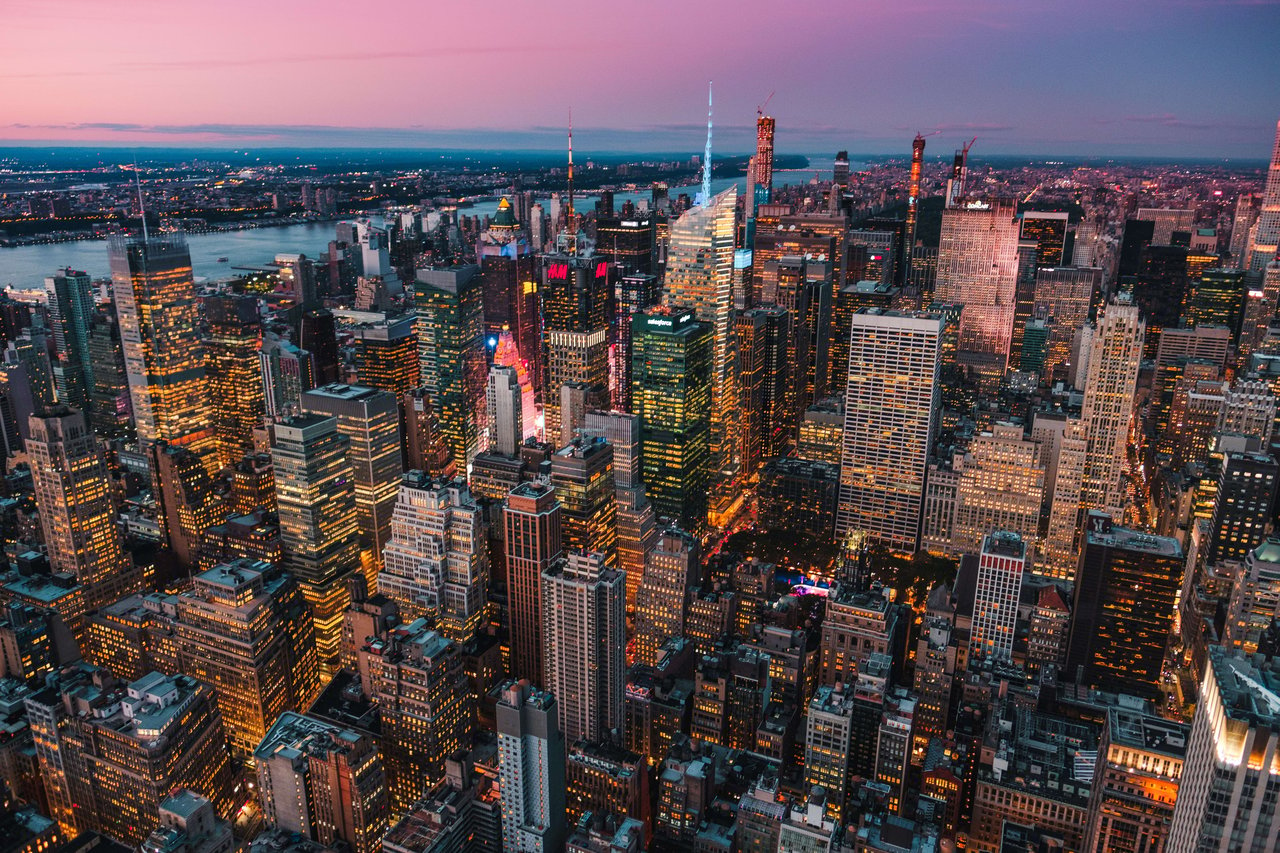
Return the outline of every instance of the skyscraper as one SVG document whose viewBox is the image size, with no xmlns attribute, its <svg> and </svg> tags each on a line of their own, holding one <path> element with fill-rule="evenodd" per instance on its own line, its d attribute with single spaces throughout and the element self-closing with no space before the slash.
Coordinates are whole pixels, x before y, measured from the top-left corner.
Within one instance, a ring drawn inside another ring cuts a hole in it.
<svg viewBox="0 0 1280 853">
<path fill-rule="evenodd" d="M 608 565 L 617 565 L 617 511 L 613 465 L 613 448 L 603 437 L 576 439 L 555 453 L 551 458 L 550 479 L 561 505 L 562 543 L 566 552 L 580 551 L 599 552 Z"/>
<path fill-rule="evenodd" d="M 350 600 L 349 581 L 360 567 L 359 534 L 354 486 L 348 458 L 349 439 L 338 431 L 337 418 L 310 413 L 288 418 L 275 426 L 275 438 L 271 451 L 285 567 L 299 580 L 314 621 L 317 649 L 322 669 L 333 667 L 338 659 L 342 616 Z"/>
<path fill-rule="evenodd" d="M 191 587 L 176 598 L 176 637 L 181 671 L 214 687 L 234 755 L 247 761 L 269 728 L 282 713 L 307 708 L 319 688 L 314 628 L 296 580 L 280 569 L 263 562 L 240 559 L 198 574 Z"/>
<path fill-rule="evenodd" d="M 827 794 L 826 815 L 838 820 L 843 812 L 848 794 L 850 757 L 854 727 L 852 690 L 847 691 L 844 684 L 818 686 L 807 708 L 804 750 L 804 781 L 807 786 L 822 786 Z"/>
<path fill-rule="evenodd" d="M 443 433 L 455 466 L 460 473 L 466 471 L 474 455 L 482 449 L 479 439 L 488 422 L 484 411 L 486 370 L 484 340 L 482 283 L 474 264 L 450 268 L 418 270 L 415 291 L 421 381 L 434 407 L 435 420 Z"/>
<path fill-rule="evenodd" d="M 219 461 L 222 467 L 234 465 L 248 452 L 253 450 L 253 429 L 260 425 L 265 411 L 264 388 L 259 369 L 258 353 L 262 345 L 262 334 L 255 297 L 216 295 L 204 298 L 204 307 L 209 327 L 207 375 Z"/>
<path fill-rule="evenodd" d="M 749 201 L 751 205 L 749 212 L 753 217 L 759 204 L 769 204 L 772 200 L 775 118 L 764 115 L 762 111 L 758 113 L 756 126 L 757 136 L 756 154 L 752 163 L 754 168 L 750 180 L 752 197 Z"/>
<path fill-rule="evenodd" d="M 568 741 L 605 739 L 611 730 L 622 731 L 624 718 L 625 656 L 625 577 L 607 564 L 600 553 L 574 552 L 551 562 L 542 575 L 542 598 L 544 671 L 548 688 L 557 698 L 561 730 Z"/>
<path fill-rule="evenodd" d="M 546 440 L 554 444 L 565 444 L 578 424 L 565 424 L 561 411 L 561 389 L 566 384 L 579 384 L 588 396 L 588 409 L 607 409 L 609 399 L 608 308 L 610 290 L 609 265 L 603 258 L 575 253 L 556 253 L 545 256 L 543 266 L 542 305 L 543 359 L 545 382 L 543 389 Z"/>
<path fill-rule="evenodd" d="M 534 481 L 518 485 L 509 495 L 504 512 L 507 581 L 509 592 L 511 667 L 513 675 L 544 685 L 542 574 L 562 552 L 561 525 L 561 508 L 553 488 L 545 483 Z"/>
<path fill-rule="evenodd" d="M 361 547 L 366 553 L 366 561 L 376 565 L 390 536 L 391 516 L 395 506 L 402 469 L 398 400 L 391 392 L 352 385 L 332 384 L 303 393 L 302 400 L 303 411 L 334 417 L 339 433 L 348 439 L 346 457 L 352 474 Z M 371 568 L 366 573 L 371 587 L 375 578 Z"/>
<path fill-rule="evenodd" d="M 916 242 L 916 230 L 920 198 L 923 163 L 923 156 L 926 145 L 925 138 L 918 133 L 912 144 L 912 156 L 909 175 L 905 237 L 906 258 L 910 258 Z"/>
<path fill-rule="evenodd" d="M 1170 823 L 1174 810 L 1188 742 L 1189 728 L 1186 724 L 1120 708 L 1109 708 L 1099 749 L 1098 768 L 1093 786 L 1086 839 L 1087 849 L 1098 851 L 1123 850 L 1174 850 L 1167 846 Z"/>
<path fill-rule="evenodd" d="M 159 804 L 176 788 L 190 788 L 210 800 L 222 817 L 231 814 L 236 780 L 213 688 L 185 675 L 168 676 L 153 672 L 126 685 L 108 671 L 75 663 L 52 676 L 45 689 L 26 698 L 26 708 L 35 738 L 35 748 L 49 797 L 52 815 L 69 835 L 95 831 L 130 845 L 138 845 L 159 822 Z"/>
<path fill-rule="evenodd" d="M 1016 286 L 1019 225 L 1014 204 L 1004 201 L 971 202 L 944 211 L 939 249 L 935 300 L 962 304 L 959 347 L 961 364 L 972 363 L 980 372 L 993 374 L 997 381 L 1004 370 L 1012 339 Z"/>
<path fill-rule="evenodd" d="M 712 332 L 709 462 L 714 493 L 712 509 L 716 510 L 733 497 L 729 482 L 737 475 L 737 417 L 736 380 L 733 369 L 734 355 L 732 319 L 733 309 L 732 279 L 737 190 L 735 186 L 685 213 L 671 225 L 664 285 L 664 304 L 678 314 L 691 312 L 697 320 L 709 324 Z"/>
<path fill-rule="evenodd" d="M 772 456 L 786 455 L 792 435 L 788 427 L 794 389 L 791 381 L 792 365 L 788 357 L 792 337 L 790 312 L 780 307 L 767 307 L 742 311 L 735 319 L 738 354 L 738 381 L 740 397 L 740 432 L 742 468 L 747 477 L 753 476 L 763 461 Z"/>
<path fill-rule="evenodd" d="M 285 712 L 272 726 L 253 751 L 263 816 L 267 825 L 332 846 L 344 842 L 355 853 L 379 853 L 388 824 L 389 812 L 386 778 L 376 741 L 369 733 L 347 728 L 303 714 Z"/>
<path fill-rule="evenodd" d="M 700 548 L 696 539 L 678 528 L 669 527 L 660 534 L 654 547 L 645 560 L 644 574 L 635 597 L 635 662 L 649 666 L 656 666 L 659 649 L 669 638 L 683 638 L 685 617 L 691 591 L 698 585 L 700 568 Z"/>
<path fill-rule="evenodd" d="M 1181 587 L 1185 556 L 1177 540 L 1122 528 L 1103 512 L 1088 512 L 1081 558 L 1075 581 L 1072 624 L 1064 675 L 1081 685 L 1154 699 L 1160 697 L 1161 677 L 1168 639 L 1173 627 L 1175 599 Z"/>
<path fill-rule="evenodd" d="M 396 603 L 403 618 L 407 621 L 425 617 L 447 637 L 460 643 L 472 639 L 483 620 L 489 572 L 489 558 L 484 519 L 464 480 L 435 480 L 419 470 L 404 474 L 391 524 L 391 537 L 383 553 L 383 568 L 378 577 L 378 591 Z"/>
<path fill-rule="evenodd" d="M 54 275 L 45 279 L 49 319 L 59 359 L 53 366 L 54 378 L 58 401 L 83 412 L 89 412 L 90 393 L 94 385 L 94 369 L 89 346 L 89 327 L 95 312 L 90 276 L 86 273 L 62 268 Z"/>
<path fill-rule="evenodd" d="M 206 375 L 206 351 L 199 334 L 198 304 L 188 248 L 184 237 L 173 233 L 151 238 L 114 237 L 109 244 L 114 293 L 134 417 L 141 441 L 164 440 L 175 446 L 187 446 L 203 458 L 212 474 L 218 467 Z"/>
<path fill-rule="evenodd" d="M 1280 667 L 1275 663 L 1246 657 L 1219 647 L 1211 647 L 1188 743 L 1170 829 L 1167 850 L 1203 853 L 1266 853 L 1280 846 L 1280 822 L 1275 821 L 1274 794 L 1280 783 Z"/>
<path fill-rule="evenodd" d="M 1256 231 L 1251 243 L 1252 248 L 1248 261 L 1248 268 L 1253 271 L 1263 271 L 1270 262 L 1277 259 L 1277 252 L 1280 247 L 1280 122 L 1278 122 L 1276 138 L 1267 175 L 1261 209 L 1255 225 Z"/>
<path fill-rule="evenodd" d="M 1043 375 L 1052 382 L 1056 370 L 1061 370 L 1064 376 L 1070 359 L 1072 339 L 1088 318 L 1094 295 L 1101 288 L 1101 269 L 1062 267 L 1058 268 L 1042 268 L 1037 271 L 1033 315 L 1048 319 L 1050 327 L 1049 349 Z"/>
<path fill-rule="evenodd" d="M 34 489 L 50 565 L 53 571 L 71 573 L 85 588 L 88 608 L 104 606 L 123 596 L 137 579 L 131 559 L 124 551 L 116 523 L 116 513 L 107 461 L 82 413 L 58 404 L 44 413 L 31 416 L 27 450 L 31 458 Z"/>
<path fill-rule="evenodd" d="M 1280 539 L 1268 537 L 1246 556 L 1230 589 L 1226 622 L 1222 646 L 1239 649 L 1250 655 L 1258 652 L 1264 637 L 1280 614 Z"/>
<path fill-rule="evenodd" d="M 404 315 L 373 323 L 356 325 L 351 330 L 354 339 L 356 375 L 360 385 L 390 392 L 400 398 L 419 385 L 421 373 L 418 360 L 418 346 L 414 327 L 416 320 L 413 315 Z"/>
<path fill-rule="evenodd" d="M 633 315 L 648 311 L 659 303 L 661 296 L 660 281 L 655 275 L 632 273 L 620 276 L 615 287 L 615 308 L 611 378 L 613 409 L 630 413 L 632 389 L 631 373 L 632 331 Z"/>
<path fill-rule="evenodd" d="M 853 531 L 863 531 L 897 551 L 915 552 L 918 543 L 927 462 L 936 428 L 938 408 L 937 379 L 940 367 L 943 321 L 939 314 L 863 309 L 853 316 L 850 357 L 846 388 L 846 409 L 840 495 L 835 533 L 840 540 Z"/>
<path fill-rule="evenodd" d="M 163 442 L 156 442 L 151 449 L 151 466 L 158 519 L 169 547 L 180 566 L 189 571 L 197 563 L 197 554 L 208 530 L 226 519 L 227 511 L 215 492 L 215 483 L 197 455 L 184 447 L 172 447 Z"/>
<path fill-rule="evenodd" d="M 1123 475 L 1127 460 L 1129 430 L 1133 414 L 1138 372 L 1142 358 L 1144 327 L 1137 306 L 1116 300 L 1105 308 L 1091 349 L 1081 419 L 1087 440 L 1086 462 L 1082 487 L 1081 504 L 1084 509 L 1100 509 L 1114 516 L 1121 514 L 1127 504 Z"/>
<path fill-rule="evenodd" d="M 508 456 L 516 456 L 524 438 L 523 403 L 516 368 L 496 365 L 490 368 L 486 389 L 487 405 L 490 420 L 489 451 Z"/>
<path fill-rule="evenodd" d="M 565 832 L 566 797 L 565 740 L 561 732 L 556 699 L 551 693 L 532 688 L 525 680 L 505 685 L 498 700 L 496 712 L 499 747 L 499 773 L 502 796 L 503 849 L 520 853 L 557 853 L 561 848 Z"/>
<path fill-rule="evenodd" d="M 1025 440 L 1022 425 L 1005 422 L 993 424 L 990 432 L 982 432 L 971 440 L 967 453 L 955 465 L 959 474 L 954 522 L 951 539 L 953 553 L 979 553 L 988 533 L 998 530 L 1016 533 L 1027 543 L 1028 550 L 1034 554 L 1045 484 L 1045 470 L 1038 460 L 1039 450 L 1034 441 Z"/>
<path fill-rule="evenodd" d="M 978 571 L 969 654 L 1008 662 L 1012 657 L 1020 592 L 1028 561 L 1027 544 L 1016 532 L 996 531 L 984 537 L 979 557 Z"/>
<path fill-rule="evenodd" d="M 459 647 L 428 627 L 423 619 L 393 629 L 366 644 L 360 653 L 362 671 L 366 668 L 370 676 L 363 690 L 379 706 L 382 729 L 381 750 L 393 815 L 402 813 L 444 776 L 445 760 L 454 752 L 469 747 L 475 723 L 474 701 Z"/>
</svg>

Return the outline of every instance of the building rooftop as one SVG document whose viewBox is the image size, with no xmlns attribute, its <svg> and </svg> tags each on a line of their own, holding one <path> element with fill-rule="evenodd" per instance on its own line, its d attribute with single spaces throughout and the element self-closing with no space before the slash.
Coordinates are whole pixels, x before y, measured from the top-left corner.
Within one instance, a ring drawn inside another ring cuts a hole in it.
<svg viewBox="0 0 1280 853">
<path fill-rule="evenodd" d="M 1224 713 L 1229 718 L 1242 721 L 1254 726 L 1280 726 L 1280 662 L 1267 662 L 1260 655 L 1250 658 L 1235 654 L 1219 646 L 1213 646 L 1209 650 L 1212 675 L 1215 679 Z"/>
<path fill-rule="evenodd" d="M 1111 742 L 1181 758 L 1185 756 L 1190 729 L 1188 725 L 1124 708 L 1113 708 L 1108 713 L 1109 738 Z"/>
</svg>

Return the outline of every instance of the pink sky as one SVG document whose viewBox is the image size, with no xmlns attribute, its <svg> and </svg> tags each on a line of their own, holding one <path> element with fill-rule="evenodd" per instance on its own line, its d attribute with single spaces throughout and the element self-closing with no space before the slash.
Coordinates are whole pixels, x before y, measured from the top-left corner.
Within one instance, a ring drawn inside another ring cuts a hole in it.
<svg viewBox="0 0 1280 853">
<path fill-rule="evenodd" d="M 920 130 L 942 129 L 947 143 L 978 134 L 989 151 L 1104 150 L 1166 146 L 1183 152 L 1265 157 L 1280 104 L 1280 54 L 1270 42 L 1280 30 L 1280 5 L 1226 0 L 1082 0 L 1028 4 L 1020 0 L 856 2 L 696 0 L 617 3 L 580 0 L 383 0 L 371 3 L 288 0 L 9 0 L 3 13 L 4 49 L 0 56 L 0 140 L 191 144 L 393 144 L 525 147 L 558 144 L 558 130 L 572 105 L 584 149 L 622 147 L 676 150 L 698 144 L 706 80 L 715 80 L 723 150 L 745 150 L 755 105 L 776 89 L 770 111 L 778 118 L 780 150 L 882 150 Z"/>
</svg>

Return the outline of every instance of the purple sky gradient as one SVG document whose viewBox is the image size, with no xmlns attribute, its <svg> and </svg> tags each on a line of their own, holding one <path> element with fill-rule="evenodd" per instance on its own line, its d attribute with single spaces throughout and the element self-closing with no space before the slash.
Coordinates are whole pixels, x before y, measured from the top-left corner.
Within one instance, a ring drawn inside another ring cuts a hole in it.
<svg viewBox="0 0 1280 853">
<path fill-rule="evenodd" d="M 569 106 L 575 115 L 575 143 L 583 152 L 620 150 L 697 151 L 702 147 L 706 81 L 715 80 L 718 152 L 749 151 L 755 106 L 776 89 L 769 111 L 777 118 L 779 152 L 907 152 L 914 132 L 940 131 L 935 147 L 943 151 L 976 134 L 981 153 L 1095 154 L 1266 158 L 1280 111 L 1280 0 L 774 0 L 641 0 L 631 3 L 578 0 L 382 0 L 370 3 L 304 0 L 8 0 L 3 5 L 4 50 L 0 52 L 0 141 L 172 145 L 559 148 Z"/>
</svg>

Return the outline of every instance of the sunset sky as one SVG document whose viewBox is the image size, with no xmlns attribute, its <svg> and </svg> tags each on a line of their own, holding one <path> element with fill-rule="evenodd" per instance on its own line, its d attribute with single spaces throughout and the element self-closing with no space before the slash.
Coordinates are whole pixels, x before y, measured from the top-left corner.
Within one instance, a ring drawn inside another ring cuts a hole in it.
<svg viewBox="0 0 1280 853">
<path fill-rule="evenodd" d="M 706 81 L 715 81 L 718 152 L 746 152 L 756 105 L 776 90 L 768 110 L 777 118 L 780 153 L 904 151 L 914 133 L 937 131 L 939 151 L 977 135 L 983 153 L 1097 154 L 1266 158 L 1280 109 L 1280 3 L 1263 0 L 895 0 L 891 2 L 788 0 L 654 0 L 618 3 L 582 0 L 387 0 L 339 3 L 296 0 L 8 0 L 0 5 L 0 143 L 48 141 L 133 145 L 475 147 L 513 149 L 559 147 L 570 106 L 581 150 L 697 151 L 704 133 Z"/>
</svg>

